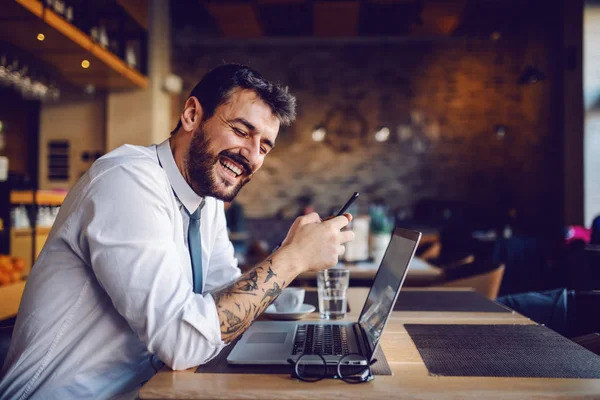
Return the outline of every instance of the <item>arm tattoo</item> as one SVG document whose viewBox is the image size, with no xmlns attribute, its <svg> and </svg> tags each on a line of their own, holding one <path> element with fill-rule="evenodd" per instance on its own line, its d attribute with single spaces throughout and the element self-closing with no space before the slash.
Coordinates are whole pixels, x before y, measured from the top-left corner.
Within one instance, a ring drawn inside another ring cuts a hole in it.
<svg viewBox="0 0 600 400">
<path fill-rule="evenodd" d="M 269 259 L 265 260 L 270 263 L 269 264 L 269 265 L 267 273 L 268 273 L 264 283 L 267 283 L 272 277 L 276 277 L 278 275 L 271 269 L 272 261 Z"/>
<path fill-rule="evenodd" d="M 249 327 L 252 322 L 279 296 L 286 285 L 286 281 L 280 280 L 272 268 L 273 263 L 271 259 L 267 259 L 264 263 L 243 275 L 228 287 L 213 293 L 212 295 L 218 310 L 220 320 L 221 337 L 223 341 L 230 342 L 236 338 Z M 265 285 L 272 281 L 270 289 Z"/>
<path fill-rule="evenodd" d="M 253 270 L 249 272 L 249 273 L 247 277 L 242 276 L 240 281 L 239 282 L 242 286 L 239 288 L 241 291 L 250 292 L 255 290 L 258 289 L 257 283 L 258 277 L 258 273 L 254 270 Z"/>
<path fill-rule="evenodd" d="M 221 325 L 222 336 L 235 334 L 241 329 L 246 329 L 249 324 L 247 320 L 249 319 L 249 312 L 244 312 L 244 314 L 241 318 L 237 316 L 228 310 L 224 310 L 226 317 L 226 323 Z"/>
<path fill-rule="evenodd" d="M 269 305 L 282 291 L 282 289 L 277 282 L 274 282 L 274 284 L 272 288 L 267 290 L 264 295 L 261 301 L 265 301 L 267 299 Z"/>
</svg>

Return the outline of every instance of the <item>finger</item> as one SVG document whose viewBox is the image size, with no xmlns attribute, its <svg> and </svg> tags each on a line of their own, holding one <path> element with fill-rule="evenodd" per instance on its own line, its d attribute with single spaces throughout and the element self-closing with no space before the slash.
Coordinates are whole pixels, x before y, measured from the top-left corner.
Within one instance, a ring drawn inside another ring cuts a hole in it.
<svg viewBox="0 0 600 400">
<path fill-rule="evenodd" d="M 341 245 L 338 248 L 338 256 L 342 256 L 345 252 L 346 249 L 345 246 Z"/>
<path fill-rule="evenodd" d="M 346 243 L 354 240 L 355 236 L 354 232 L 352 231 L 345 231 L 341 232 L 339 237 L 340 241 L 340 243 Z"/>
<path fill-rule="evenodd" d="M 353 218 L 351 214 L 349 213 L 344 213 L 343 216 L 345 216 L 348 220 L 349 222 L 352 221 Z M 322 219 L 322 223 L 323 222 L 330 220 L 334 218 L 336 218 L 336 216 L 332 216 L 334 215 L 330 216 L 329 216 Z"/>
<path fill-rule="evenodd" d="M 321 217 L 320 219 L 319 215 L 315 212 L 304 215 L 305 216 L 299 217 L 300 221 L 300 225 L 302 225 L 321 222 Z"/>
<path fill-rule="evenodd" d="M 349 221 L 345 216 L 339 216 L 331 219 L 325 222 L 325 223 L 330 224 L 336 229 L 340 230 L 344 227 L 348 225 Z"/>
</svg>

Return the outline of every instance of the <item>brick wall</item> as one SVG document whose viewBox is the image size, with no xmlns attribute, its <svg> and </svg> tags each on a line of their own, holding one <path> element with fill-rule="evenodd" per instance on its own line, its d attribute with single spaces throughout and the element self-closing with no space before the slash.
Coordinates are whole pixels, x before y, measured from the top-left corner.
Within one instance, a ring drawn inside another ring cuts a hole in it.
<svg viewBox="0 0 600 400">
<path fill-rule="evenodd" d="M 491 210 L 509 204 L 532 212 L 552 194 L 545 193 L 544 150 L 551 132 L 550 97 L 552 78 L 543 44 L 536 46 L 523 38 L 516 37 L 497 41 L 456 39 L 433 41 L 293 42 L 277 44 L 215 45 L 175 47 L 173 72 L 182 75 L 187 93 L 205 72 L 224 61 L 248 63 L 270 79 L 286 83 L 297 96 L 299 105 L 297 123 L 280 133 L 276 149 L 267 159 L 262 169 L 240 194 L 239 199 L 250 217 L 270 216 L 280 211 L 289 216 L 297 211 L 297 197 L 308 194 L 313 195 L 317 211 L 325 212 L 335 205 L 341 205 L 353 191 L 361 191 L 361 210 L 375 198 L 384 198 L 393 208 L 411 208 L 424 198 L 470 202 Z M 541 84 L 522 86 L 515 84 L 525 65 L 534 63 L 550 77 Z M 311 141 L 314 126 L 325 123 L 329 133 L 328 143 Z M 384 143 L 375 142 L 374 133 L 382 125 L 391 129 L 390 139 Z M 506 133 L 503 138 L 496 134 L 496 125 L 506 126 Z"/>
</svg>

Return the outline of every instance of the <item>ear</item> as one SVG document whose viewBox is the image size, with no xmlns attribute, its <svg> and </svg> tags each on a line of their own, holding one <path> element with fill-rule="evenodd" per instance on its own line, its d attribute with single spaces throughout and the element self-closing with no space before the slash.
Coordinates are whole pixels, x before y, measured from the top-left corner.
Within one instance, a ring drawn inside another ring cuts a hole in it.
<svg viewBox="0 0 600 400">
<path fill-rule="evenodd" d="M 187 100 L 180 118 L 182 125 L 183 129 L 187 132 L 194 132 L 199 126 L 203 116 L 203 111 L 201 106 L 198 100 L 195 96 L 190 96 Z"/>
</svg>

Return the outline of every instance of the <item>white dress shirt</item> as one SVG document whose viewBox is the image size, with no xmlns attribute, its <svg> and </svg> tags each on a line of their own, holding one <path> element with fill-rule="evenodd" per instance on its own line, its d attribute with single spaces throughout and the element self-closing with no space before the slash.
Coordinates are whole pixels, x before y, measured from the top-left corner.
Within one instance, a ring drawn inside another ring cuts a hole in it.
<svg viewBox="0 0 600 400">
<path fill-rule="evenodd" d="M 202 295 L 193 292 L 191 259 L 187 248 L 188 212 L 193 213 L 202 200 L 190 187 L 177 169 L 168 140 L 157 146 L 143 147 L 125 145 L 98 159 L 70 191 L 63 204 L 45 245 L 27 280 L 7 358 L 0 374 L 0 399 L 41 399 L 134 398 L 141 384 L 154 375 L 164 362 L 173 369 L 183 369 L 204 363 L 218 354 L 225 345 L 221 339 L 219 320 L 211 291 L 229 284 L 240 276 L 232 245 L 228 238 L 223 203 L 208 197 L 201 213 L 202 258 L 204 290 Z"/>
</svg>

